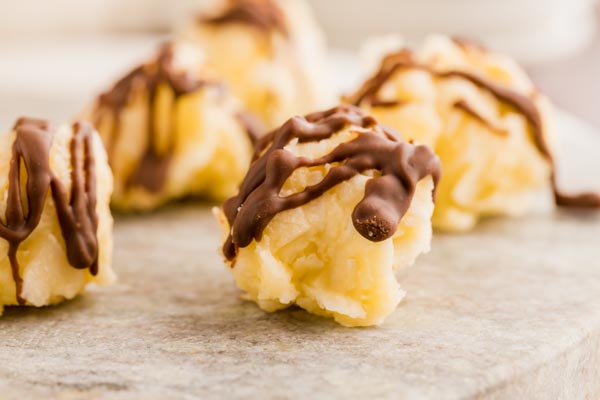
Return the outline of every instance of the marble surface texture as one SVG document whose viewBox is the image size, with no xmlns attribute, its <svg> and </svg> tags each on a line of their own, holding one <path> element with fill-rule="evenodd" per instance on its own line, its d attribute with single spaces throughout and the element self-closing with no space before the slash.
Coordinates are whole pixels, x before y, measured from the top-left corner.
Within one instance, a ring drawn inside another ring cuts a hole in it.
<svg viewBox="0 0 600 400">
<path fill-rule="evenodd" d="M 409 399 L 508 398 L 596 398 L 600 397 L 600 262 L 599 255 L 600 215 L 589 213 L 544 212 L 519 220 L 491 220 L 466 236 L 436 235 L 432 251 L 399 277 L 409 295 L 394 314 L 379 328 L 349 329 L 297 309 L 266 315 L 253 304 L 242 301 L 216 250 L 220 234 L 207 206 L 180 205 L 151 215 L 117 219 L 115 266 L 121 277 L 116 286 L 92 289 L 84 296 L 60 306 L 43 309 L 7 309 L 0 322 L 0 391 L 2 399 L 43 398 L 80 399 L 295 398 L 404 398 Z"/>
</svg>

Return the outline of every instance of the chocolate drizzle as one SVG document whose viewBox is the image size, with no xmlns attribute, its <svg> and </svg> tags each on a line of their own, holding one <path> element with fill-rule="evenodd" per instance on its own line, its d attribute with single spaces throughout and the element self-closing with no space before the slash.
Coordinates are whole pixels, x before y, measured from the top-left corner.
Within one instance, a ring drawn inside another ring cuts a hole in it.
<svg viewBox="0 0 600 400">
<path fill-rule="evenodd" d="M 370 105 L 384 103 L 392 104 L 397 100 L 380 100 L 377 94 L 384 84 L 388 82 L 395 73 L 401 69 L 413 67 L 418 68 L 417 64 L 413 59 L 412 53 L 408 50 L 401 50 L 401 51 L 387 55 L 383 60 L 380 68 L 375 75 L 368 79 L 354 95 L 346 97 L 344 101 L 357 106 L 365 104 Z M 402 103 L 401 98 L 399 103 Z"/>
<path fill-rule="evenodd" d="M 115 84 L 113 89 L 99 96 L 99 110 L 95 117 L 97 127 L 102 125 L 98 123 L 105 111 L 112 113 L 113 123 L 111 131 L 107 134 L 103 132 L 102 136 L 109 155 L 109 161 L 112 165 L 114 154 L 114 147 L 120 127 L 120 115 L 130 99 L 132 93 L 136 87 L 144 87 L 148 95 L 148 118 L 147 125 L 148 145 L 134 171 L 125 180 L 126 189 L 136 186 L 142 187 L 153 193 L 160 192 L 166 180 L 172 155 L 175 148 L 174 133 L 174 122 L 170 123 L 166 136 L 168 141 L 164 149 L 158 149 L 158 135 L 156 123 L 156 101 L 159 88 L 165 86 L 171 89 L 176 100 L 182 96 L 196 91 L 203 87 L 207 82 L 197 80 L 184 71 L 176 71 L 173 65 L 174 49 L 170 43 L 162 47 L 156 60 L 135 69 Z"/>
<path fill-rule="evenodd" d="M 487 51 L 487 48 L 481 43 L 471 38 L 464 37 L 460 36 L 454 36 L 450 38 L 455 44 L 466 50 L 474 49 L 482 52 Z"/>
<path fill-rule="evenodd" d="M 254 115 L 248 112 L 241 112 L 236 115 L 237 119 L 246 131 L 247 135 L 253 144 L 256 144 L 259 139 L 265 134 L 266 129 L 261 121 L 257 119 Z"/>
<path fill-rule="evenodd" d="M 53 134 L 48 121 L 26 118 L 20 118 L 14 128 L 16 135 L 12 148 L 12 157 L 10 165 L 7 204 L 4 223 L 0 220 L 0 236 L 9 242 L 8 255 L 15 284 L 18 304 L 23 305 L 27 303 L 21 296 L 23 284 L 17 257 L 18 247 L 37 227 L 41 219 L 48 190 L 51 190 L 65 244 L 68 261 L 76 269 L 89 269 L 92 276 L 98 273 L 98 243 L 96 235 L 98 220 L 96 213 L 96 189 L 95 166 L 92 144 L 93 127 L 86 123 L 75 123 L 73 127 L 74 134 L 70 145 L 72 186 L 69 194 L 51 170 L 49 161 L 50 151 Z M 21 163 L 25 167 L 27 180 L 24 194 L 21 188 Z M 22 199 L 23 193 L 27 199 Z"/>
<path fill-rule="evenodd" d="M 440 166 L 438 157 L 427 146 L 416 146 L 399 140 L 396 135 L 381 128 L 373 118 L 365 115 L 360 109 L 350 106 L 341 106 L 324 112 L 290 119 L 280 128 L 260 139 L 256 145 L 254 159 L 237 195 L 225 202 L 223 209 L 231 227 L 231 233 L 224 244 L 223 253 L 227 259 L 234 260 L 238 249 L 248 246 L 254 240 L 260 240 L 264 229 L 275 215 L 283 211 L 299 207 L 316 199 L 337 185 L 365 171 L 376 170 L 381 173 L 367 181 L 364 198 L 356 206 L 352 215 L 354 227 L 365 238 L 372 241 L 382 241 L 392 236 L 410 205 L 418 182 L 427 176 L 432 176 L 436 185 L 440 176 Z M 295 138 L 300 143 L 315 142 L 329 138 L 349 124 L 366 129 L 358 131 L 355 138 L 338 146 L 328 154 L 315 159 L 298 157 L 283 148 Z M 286 181 L 298 168 L 319 166 L 333 164 L 322 181 L 297 193 L 284 197 L 280 197 L 280 192 Z"/>
<path fill-rule="evenodd" d="M 376 98 L 374 98 L 370 105 L 373 107 L 384 108 L 391 108 L 401 106 L 405 104 L 405 102 L 397 100 L 384 100 Z"/>
<path fill-rule="evenodd" d="M 223 13 L 215 16 L 203 16 L 199 19 L 201 23 L 205 23 L 217 25 L 235 23 L 246 24 L 265 32 L 277 31 L 286 36 L 289 34 L 284 14 L 277 4 L 272 0 L 229 0 L 228 4 Z"/>
<path fill-rule="evenodd" d="M 478 112 L 466 101 L 461 99 L 453 104 L 453 107 L 462 111 L 472 117 L 472 118 L 490 129 L 491 132 L 500 136 L 508 136 L 508 131 L 497 126 L 483 116 Z"/>
<path fill-rule="evenodd" d="M 345 98 L 350 103 L 356 105 L 368 104 L 373 106 L 382 102 L 378 97 L 378 92 L 391 78 L 394 74 L 401 70 L 410 68 L 423 70 L 440 79 L 460 78 L 469 81 L 484 90 L 490 93 L 500 101 L 518 112 L 526 119 L 530 126 L 534 143 L 540 153 L 550 164 L 552 168 L 551 182 L 554 193 L 555 202 L 557 206 L 588 208 L 600 208 L 600 194 L 592 193 L 585 193 L 573 195 L 569 195 L 562 193 L 558 186 L 556 176 L 556 164 L 551 150 L 545 138 L 543 122 L 537 106 L 532 98 L 521 94 L 503 85 L 497 84 L 484 77 L 468 72 L 459 70 L 441 71 L 436 71 L 429 67 L 418 63 L 409 50 L 403 50 L 385 57 L 379 71 L 364 84 L 355 95 Z"/>
</svg>

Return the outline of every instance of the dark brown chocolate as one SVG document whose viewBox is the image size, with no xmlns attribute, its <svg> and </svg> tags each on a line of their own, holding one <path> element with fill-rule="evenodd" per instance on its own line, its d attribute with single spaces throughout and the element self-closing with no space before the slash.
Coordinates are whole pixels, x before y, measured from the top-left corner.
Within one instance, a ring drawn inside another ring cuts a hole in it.
<svg viewBox="0 0 600 400">
<path fill-rule="evenodd" d="M 112 131 L 102 135 L 109 157 L 109 163 L 112 163 L 114 155 L 114 146 L 120 127 L 120 114 L 129 101 L 132 92 L 137 85 L 145 88 L 148 94 L 148 121 L 147 126 L 148 144 L 135 170 L 125 181 L 127 189 L 138 185 L 153 193 L 159 192 L 163 188 L 168 172 L 170 163 L 175 146 L 174 135 L 172 131 L 174 127 L 170 125 L 170 131 L 166 134 L 169 139 L 166 148 L 161 150 L 157 149 L 156 114 L 156 99 L 158 88 L 164 84 L 172 90 L 176 99 L 184 95 L 195 92 L 209 82 L 197 80 L 185 71 L 175 71 L 173 64 L 173 47 L 170 43 L 162 47 L 156 60 L 136 68 L 116 83 L 110 91 L 100 95 L 98 102 L 98 109 L 95 116 L 96 125 L 100 126 L 100 121 L 103 117 L 103 113 L 108 112 L 112 114 L 113 120 Z"/>
<path fill-rule="evenodd" d="M 284 14 L 278 5 L 272 0 L 229 0 L 228 4 L 221 14 L 213 16 L 202 16 L 198 19 L 201 23 L 205 23 L 217 25 L 235 23 L 246 24 L 256 28 L 264 32 L 278 31 L 286 37 L 289 33 Z"/>
<path fill-rule="evenodd" d="M 418 68 L 418 65 L 414 59 L 411 51 L 407 50 L 403 50 L 390 54 L 383 59 L 379 70 L 363 84 L 355 94 L 345 97 L 345 101 L 356 106 L 363 105 L 371 105 L 386 101 L 378 99 L 378 93 L 384 84 L 388 82 L 396 72 L 401 69 L 413 67 Z"/>
<path fill-rule="evenodd" d="M 236 115 L 238 120 L 242 125 L 245 129 L 248 136 L 253 144 L 254 144 L 266 133 L 266 129 L 263 123 L 257 118 L 252 114 L 248 112 L 241 112 Z"/>
<path fill-rule="evenodd" d="M 377 98 L 372 101 L 370 105 L 371 107 L 386 108 L 396 107 L 401 106 L 405 104 L 405 102 L 400 100 L 384 100 Z"/>
<path fill-rule="evenodd" d="M 412 68 L 426 71 L 438 78 L 443 79 L 458 78 L 467 80 L 491 94 L 499 100 L 521 114 L 529 123 L 535 145 L 542 156 L 550 163 L 552 168 L 551 183 L 553 188 L 556 205 L 568 207 L 591 208 L 600 208 L 600 194 L 592 193 L 586 193 L 571 195 L 562 193 L 558 186 L 556 178 L 556 162 L 545 137 L 543 122 L 537 106 L 532 98 L 521 94 L 503 85 L 497 84 L 486 78 L 466 71 L 454 70 L 439 72 L 417 62 L 409 50 L 403 50 L 385 57 L 379 70 L 374 76 L 367 80 L 357 93 L 344 99 L 350 103 L 356 105 L 371 105 L 378 102 L 378 92 L 391 78 L 395 73 L 403 69 Z"/>
<path fill-rule="evenodd" d="M 93 128 L 87 123 L 75 123 L 73 127 L 73 137 L 70 145 L 72 186 L 69 194 L 51 170 L 49 160 L 53 131 L 47 121 L 27 118 L 20 118 L 14 128 L 16 135 L 12 148 L 12 156 L 9 173 L 9 181 L 5 223 L 0 220 L 0 236 L 9 242 L 8 254 L 15 283 L 18 304 L 23 305 L 27 302 L 21 297 L 23 281 L 20 274 L 17 252 L 20 245 L 37 228 L 43 213 L 48 189 L 52 193 L 69 263 L 76 269 L 89 269 L 92 276 L 98 273 L 98 242 L 96 234 L 98 223 L 96 211 L 96 186 L 95 163 L 92 144 Z M 26 168 L 26 184 L 25 191 L 26 199 L 22 199 L 21 180 L 21 164 Z"/>
<path fill-rule="evenodd" d="M 432 176 L 436 185 L 440 176 L 440 161 L 430 148 L 423 146 L 416 146 L 399 140 L 397 135 L 379 126 L 375 120 L 354 106 L 341 106 L 327 111 L 290 119 L 280 128 L 260 139 L 256 144 L 254 160 L 240 188 L 239 194 L 225 202 L 223 209 L 231 227 L 231 233 L 224 244 L 223 253 L 227 259 L 234 260 L 238 249 L 248 246 L 254 240 L 260 240 L 264 229 L 275 215 L 283 211 L 299 207 L 316 199 L 335 186 L 365 171 L 376 170 L 381 173 L 367 181 L 364 198 L 356 205 L 352 215 L 353 225 L 362 236 L 371 241 L 382 241 L 392 236 L 396 231 L 401 219 L 409 208 L 418 182 L 427 176 Z M 368 130 L 358 132 L 356 138 L 339 145 L 327 155 L 314 159 L 295 156 L 283 148 L 294 139 L 302 143 L 319 141 L 328 138 L 348 125 L 355 125 Z M 328 164 L 334 164 L 321 182 L 306 188 L 301 192 L 284 197 L 280 196 L 281 188 L 296 169 L 304 167 L 313 167 Z"/>
<path fill-rule="evenodd" d="M 497 126 L 479 113 L 467 102 L 464 100 L 459 100 L 453 104 L 453 107 L 462 111 L 467 114 L 480 123 L 490 129 L 490 131 L 500 136 L 508 136 L 508 131 Z"/>
</svg>

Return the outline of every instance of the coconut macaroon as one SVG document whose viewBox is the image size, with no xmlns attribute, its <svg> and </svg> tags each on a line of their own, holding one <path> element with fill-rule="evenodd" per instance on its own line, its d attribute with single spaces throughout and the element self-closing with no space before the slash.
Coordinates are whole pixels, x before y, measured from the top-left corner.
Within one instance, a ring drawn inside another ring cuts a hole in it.
<svg viewBox="0 0 600 400">
<path fill-rule="evenodd" d="M 192 46 L 171 43 L 162 47 L 155 58 L 133 70 L 98 98 L 89 114 L 99 131 L 106 148 L 115 179 L 113 205 L 120 210 L 149 210 L 173 199 L 190 196 L 200 196 L 212 199 L 222 200 L 234 194 L 250 162 L 252 151 L 252 136 L 257 134 L 235 99 L 216 79 L 204 62 L 203 55 Z"/>
<path fill-rule="evenodd" d="M 255 302 L 265 311 L 276 311 L 295 304 L 312 313 L 332 317 L 341 324 L 348 326 L 367 326 L 380 324 L 397 306 L 404 295 L 394 275 L 395 270 L 411 265 L 420 253 L 428 252 L 432 233 L 430 220 L 433 210 L 433 192 L 440 173 L 439 160 L 427 146 L 416 146 L 400 140 L 393 132 L 385 130 L 371 117 L 354 107 L 343 106 L 323 112 L 293 118 L 258 142 L 254 159 L 237 195 L 226 201 L 222 210 L 215 210 L 227 235 L 223 251 L 237 284 L 246 294 L 246 298 Z"/>
<path fill-rule="evenodd" d="M 55 130 L 47 121 L 24 118 L 18 120 L 11 133 L 0 136 L 0 315 L 4 306 L 22 305 L 41 307 L 70 299 L 82 292 L 88 283 L 108 284 L 115 280 L 111 267 L 112 239 L 112 218 L 109 207 L 112 185 L 112 176 L 100 138 L 90 124 L 82 122 L 63 126 Z"/>
<path fill-rule="evenodd" d="M 181 34 L 184 38 L 192 41 L 205 51 L 210 62 L 231 87 L 236 95 L 242 99 L 246 108 L 255 114 L 270 128 L 280 125 L 291 115 L 303 114 L 328 105 L 333 98 L 323 76 L 325 57 L 324 38 L 305 0 L 223 0 L 215 11 L 198 16 Z"/>
<path fill-rule="evenodd" d="M 345 100 L 367 110 L 382 122 L 398 130 L 405 139 L 432 146 L 441 159 L 445 175 L 440 183 L 433 222 L 435 227 L 446 230 L 459 231 L 470 230 L 483 216 L 524 214 L 536 204 L 534 200 L 543 188 L 553 185 L 557 204 L 596 207 L 600 204 L 598 197 L 592 194 L 572 197 L 561 194 L 556 188 L 552 145 L 553 139 L 552 108 L 547 98 L 538 92 L 523 70 L 511 58 L 490 51 L 473 42 L 440 36 L 435 36 L 428 39 L 419 51 L 402 50 L 385 57 L 379 70 L 353 95 Z"/>
</svg>

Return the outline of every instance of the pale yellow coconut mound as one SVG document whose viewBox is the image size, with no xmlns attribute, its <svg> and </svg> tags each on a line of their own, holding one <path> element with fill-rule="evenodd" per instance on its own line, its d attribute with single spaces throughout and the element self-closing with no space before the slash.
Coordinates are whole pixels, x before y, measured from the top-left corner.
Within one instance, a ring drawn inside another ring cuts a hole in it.
<svg viewBox="0 0 600 400">
<path fill-rule="evenodd" d="M 230 0 L 220 2 L 220 7 L 197 18 L 181 32 L 181 37 L 192 42 L 206 53 L 207 58 L 244 104 L 245 108 L 257 115 L 269 129 L 279 125 L 292 115 L 307 113 L 331 104 L 334 96 L 325 73 L 325 58 L 326 54 L 324 37 L 313 16 L 308 4 L 303 0 Z"/>
<path fill-rule="evenodd" d="M 428 252 L 432 235 L 431 217 L 435 206 L 432 199 L 433 182 L 431 177 L 426 177 L 417 184 L 415 194 L 408 210 L 401 220 L 396 232 L 389 238 L 376 242 L 363 237 L 353 225 L 352 212 L 365 194 L 365 188 L 369 179 L 379 175 L 378 171 L 365 171 L 335 186 L 307 204 L 277 214 L 268 224 L 259 240 L 253 240 L 248 246 L 239 248 L 235 257 L 228 262 L 237 285 L 245 292 L 245 298 L 254 301 L 265 311 L 272 312 L 296 305 L 314 314 L 333 318 L 344 326 L 368 326 L 381 324 L 396 308 L 404 295 L 395 276 L 395 271 L 410 266 L 420 254 Z M 348 125 L 330 137 L 316 142 L 300 143 L 293 139 L 283 150 L 297 156 L 314 159 L 329 153 L 339 145 L 355 138 L 359 132 L 369 130 L 359 126 Z M 322 181 L 333 165 L 328 164 L 314 167 L 297 169 L 287 180 L 280 193 L 281 197 L 292 196 Z M 226 234 L 232 232 L 228 222 L 220 209 L 215 212 Z"/>
<path fill-rule="evenodd" d="M 92 143 L 95 162 L 96 190 L 96 205 L 95 210 L 98 220 L 96 235 L 98 246 L 98 273 L 92 276 L 89 269 L 76 269 L 70 265 L 66 252 L 65 240 L 61 232 L 54 200 L 49 187 L 39 189 L 48 191 L 39 223 L 32 232 L 20 245 L 16 254 L 20 269 L 19 273 L 23 281 L 21 297 L 26 301 L 26 305 L 38 307 L 60 303 L 64 300 L 73 298 L 82 292 L 88 283 L 109 284 L 116 279 L 111 267 L 112 249 L 112 229 L 113 221 L 109 206 L 113 183 L 111 172 L 107 162 L 106 154 L 99 136 L 94 132 Z M 69 194 L 71 188 L 71 175 L 72 163 L 70 147 L 74 132 L 72 125 L 65 125 L 54 131 L 49 154 L 50 169 Z M 0 314 L 4 306 L 17 306 L 16 286 L 11 271 L 11 266 L 8 254 L 9 243 L 0 237 Z M 9 181 L 9 172 L 12 155 L 12 148 L 16 135 L 14 131 L 0 136 L 0 217 L 5 224 Z M 26 170 L 22 164 L 21 173 L 21 193 L 26 193 Z"/>
<path fill-rule="evenodd" d="M 96 124 L 107 149 L 115 180 L 113 206 L 122 210 L 149 210 L 176 199 L 193 196 L 221 200 L 234 193 L 249 164 L 252 151 L 252 138 L 244 121 L 239 103 L 220 83 L 205 63 L 203 55 L 191 46 L 183 44 L 173 44 L 162 49 L 156 58 L 137 68 L 118 82 L 98 99 L 89 114 Z"/>
<path fill-rule="evenodd" d="M 552 168 L 551 162 L 539 145 L 540 138 L 550 150 L 553 141 L 552 108 L 548 100 L 537 91 L 523 70 L 509 57 L 489 51 L 476 44 L 441 36 L 432 36 L 416 51 L 402 50 L 385 58 L 379 71 L 354 95 L 346 100 L 361 106 L 383 123 L 396 129 L 406 139 L 432 146 L 442 161 L 443 169 L 433 221 L 435 228 L 452 231 L 464 231 L 473 228 L 482 217 L 501 215 L 518 216 L 526 213 L 536 206 L 540 193 L 550 187 Z M 494 93 L 478 80 L 490 83 L 513 98 L 517 97 L 526 104 L 529 112 L 524 112 L 509 101 Z M 532 122 L 531 117 L 537 118 L 538 127 Z"/>
</svg>

